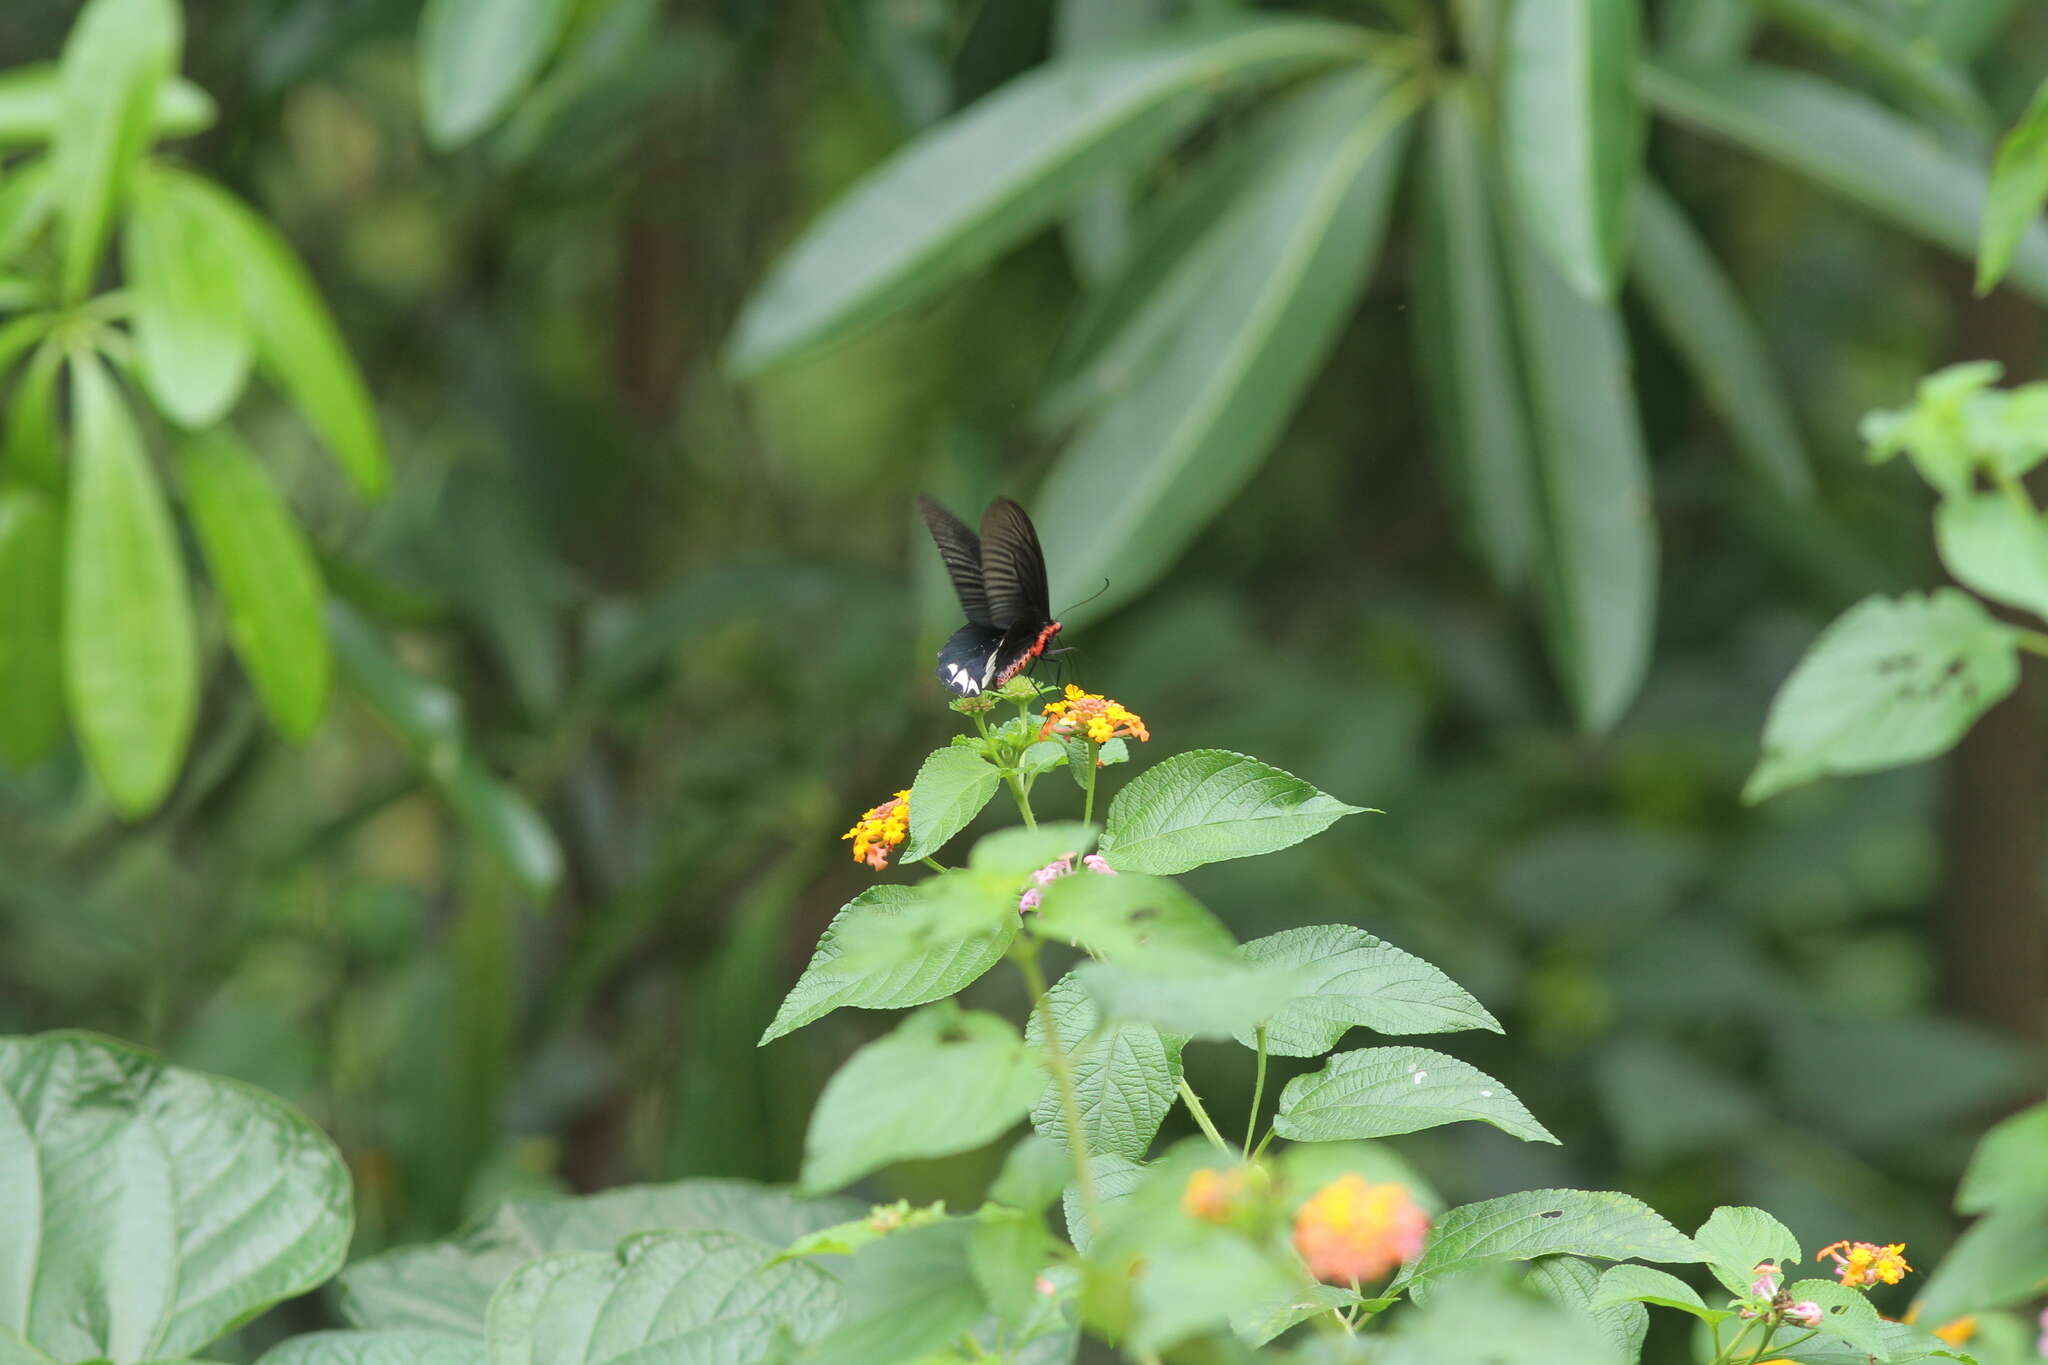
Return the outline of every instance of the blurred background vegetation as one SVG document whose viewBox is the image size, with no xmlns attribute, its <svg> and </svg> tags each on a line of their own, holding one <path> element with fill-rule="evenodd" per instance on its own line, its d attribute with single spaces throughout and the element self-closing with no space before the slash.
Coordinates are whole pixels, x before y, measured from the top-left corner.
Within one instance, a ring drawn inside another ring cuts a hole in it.
<svg viewBox="0 0 2048 1365">
<path fill-rule="evenodd" d="M 361 660 L 311 740 L 280 740 L 212 635 L 195 749 L 166 805 L 136 823 L 117 817 L 71 748 L 0 778 L 0 1032 L 90 1026 L 281 1092 L 337 1136 L 359 1180 L 358 1252 L 443 1233 L 504 1192 L 714 1174 L 788 1179 L 821 1080 L 882 1021 L 845 1012 L 758 1052 L 754 1042 L 834 909 L 874 879 L 836 837 L 954 729 L 929 662 L 954 613 L 909 501 L 924 488 L 971 514 L 994 491 L 1031 497 L 1060 450 L 1029 416 L 1097 273 L 1067 238 L 1042 232 L 963 284 L 827 350 L 737 383 L 720 359 L 747 296 L 804 226 L 916 133 L 1047 59 L 1066 22 L 1049 0 L 586 0 L 574 46 L 482 134 L 443 150 L 421 119 L 418 5 L 401 0 L 190 0 L 183 71 L 219 102 L 218 121 L 175 151 L 264 211 L 307 259 L 369 381 L 392 452 L 390 495 L 359 503 L 284 412 L 255 404 L 244 426 L 317 544 L 328 582 L 430 707 L 458 698 L 467 745 L 539 810 L 547 830 L 507 831 L 443 796 L 369 703 Z M 1080 680 L 1142 712 L 1160 747 L 1239 748 L 1384 814 L 1349 822 L 1285 858 L 1207 868 L 1189 880 L 1241 937 L 1342 919 L 1428 958 L 1476 993 L 1509 1028 L 1468 1059 L 1512 1085 L 1565 1145 L 1529 1147 L 1476 1124 L 1399 1140 L 1455 1201 L 1545 1184 L 1631 1190 L 1686 1227 L 1722 1201 L 1772 1208 L 1810 1245 L 1846 1235 L 1935 1251 L 1954 1231 L 1945 1203 L 1974 1134 L 2039 1086 L 2047 740 L 2037 676 L 1943 763 L 1739 804 L 1768 697 L 1816 630 L 1856 597 L 1931 581 L 1925 493 L 1906 468 L 1865 466 L 1855 423 L 1945 361 L 1991 356 L 2019 380 L 2040 372 L 2040 309 L 2009 290 L 1973 299 L 1967 267 L 1772 164 L 1659 122 L 1647 156 L 1747 302 L 1812 464 L 1810 501 L 1757 477 L 1657 329 L 1631 326 L 1633 377 L 1662 543 L 1654 649 L 1643 689 L 1608 734 L 1586 734 L 1547 663 L 1537 614 L 1469 551 L 1424 406 L 1407 305 L 1425 233 L 1404 199 L 1368 284 L 1270 455 L 1188 542 L 1138 547 L 1162 564 L 1070 631 Z M 2048 14 L 2011 2 L 1840 0 L 1865 21 L 1945 50 L 2007 124 L 2048 63 Z M 1670 0 L 1646 10 L 1646 42 L 1674 59 L 1744 54 L 1884 92 L 1831 45 L 1728 0 Z M 0 65 L 55 57 L 75 7 L 33 0 L 0 11 Z M 981 1155 L 886 1173 L 866 1193 L 969 1199 L 991 1167 Z M 1215 1109 L 1243 1113 L 1250 1067 L 1228 1048 L 1192 1051 L 1190 1074 Z M 1430 3 L 1296 6 L 1397 28 Z M 1015 1014 L 1001 974 L 976 989 Z"/>
</svg>

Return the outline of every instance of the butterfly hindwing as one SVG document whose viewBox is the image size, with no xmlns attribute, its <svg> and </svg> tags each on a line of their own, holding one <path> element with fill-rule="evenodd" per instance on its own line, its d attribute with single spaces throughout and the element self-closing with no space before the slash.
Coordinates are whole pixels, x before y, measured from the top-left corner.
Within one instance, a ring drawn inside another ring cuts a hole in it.
<svg viewBox="0 0 2048 1365">
<path fill-rule="evenodd" d="M 981 538 L 962 521 L 929 497 L 920 494 L 917 500 L 919 513 L 934 540 L 968 621 L 977 626 L 994 626 L 983 578 L 983 548 Z"/>
<path fill-rule="evenodd" d="M 993 627 L 970 622 L 953 633 L 939 650 L 937 676 L 950 690 L 964 696 L 976 695 L 992 683 L 998 666 L 998 655 L 1006 633 Z"/>
<path fill-rule="evenodd" d="M 1051 620 L 1045 561 L 1034 527 L 1021 507 L 1009 498 L 998 498 L 989 505 L 982 522 L 980 582 L 985 594 L 990 622 L 1006 629 L 1028 623 L 1035 630 Z"/>
</svg>

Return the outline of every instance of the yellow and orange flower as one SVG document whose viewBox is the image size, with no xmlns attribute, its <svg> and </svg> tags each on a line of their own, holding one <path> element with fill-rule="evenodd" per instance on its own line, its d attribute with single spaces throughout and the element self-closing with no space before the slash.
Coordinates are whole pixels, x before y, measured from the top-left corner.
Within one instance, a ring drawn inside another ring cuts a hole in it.
<svg viewBox="0 0 2048 1365">
<path fill-rule="evenodd" d="M 1912 1270 L 1903 1257 L 1904 1244 L 1879 1245 L 1865 1242 L 1839 1241 L 1816 1252 L 1816 1261 L 1823 1257 L 1830 1257 L 1835 1261 L 1840 1282 L 1847 1288 L 1864 1288 L 1874 1283 L 1897 1284 Z"/>
<path fill-rule="evenodd" d="M 892 799 L 868 810 L 841 839 L 853 841 L 852 858 L 878 871 L 887 868 L 891 852 L 907 839 L 908 831 L 910 791 L 898 791 Z"/>
<path fill-rule="evenodd" d="M 1149 741 L 1149 734 L 1141 717 L 1124 707 L 1121 703 L 1098 694 L 1087 693 L 1070 683 L 1065 689 L 1063 699 L 1048 704 L 1042 709 L 1046 719 L 1040 731 L 1040 740 L 1056 736 L 1083 735 L 1097 745 L 1115 738 L 1134 738 L 1141 741 Z"/>
<path fill-rule="evenodd" d="M 1430 1219 L 1400 1183 L 1372 1184 L 1353 1172 L 1322 1188 L 1301 1206 L 1294 1223 L 1293 1242 L 1312 1275 L 1323 1282 L 1340 1285 L 1376 1280 L 1421 1254 Z"/>
</svg>

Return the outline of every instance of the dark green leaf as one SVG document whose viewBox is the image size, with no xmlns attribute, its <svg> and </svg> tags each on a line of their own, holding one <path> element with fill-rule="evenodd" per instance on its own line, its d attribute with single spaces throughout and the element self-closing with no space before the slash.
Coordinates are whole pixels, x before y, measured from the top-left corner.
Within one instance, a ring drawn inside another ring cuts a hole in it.
<svg viewBox="0 0 2048 1365">
<path fill-rule="evenodd" d="M 1317 834 L 1343 816 L 1363 811 L 1330 797 L 1298 778 L 1244 755 L 1222 750 L 1193 750 L 1172 757 L 1136 776 L 1113 800 L 1100 848 L 1106 860 L 1120 871 L 1172 875 L 1209 863 L 1278 851 Z"/>
<path fill-rule="evenodd" d="M 1787 28 L 1797 31 L 1868 71 L 1902 95 L 1919 100 L 1981 132 L 1990 126 L 1991 112 L 1966 75 L 1948 62 L 1934 44 L 1914 40 L 1887 17 L 1851 0 L 1758 0 L 1760 8 Z"/>
<path fill-rule="evenodd" d="M 160 89 L 176 69 L 182 34 L 180 12 L 172 0 L 86 0 L 67 39 L 60 65 L 60 116 L 52 136 L 58 200 L 65 229 L 61 268 L 63 294 L 73 300 L 86 294 L 107 238 L 112 213 L 123 197 L 129 177 L 147 145 Z"/>
<path fill-rule="evenodd" d="M 0 490 L 0 582 L 8 585 L 0 595 L 0 698 L 0 758 L 17 768 L 27 766 L 44 756 L 63 733 L 63 686 L 61 649 L 63 534 L 62 520 L 54 501 L 38 490 L 20 487 Z"/>
<path fill-rule="evenodd" d="M 422 9 L 418 44 L 422 108 L 429 139 L 444 150 L 459 146 L 492 125 L 530 84 L 557 45 L 576 8 L 572 0 L 504 0 L 486 5 L 469 0 L 428 0 Z"/>
<path fill-rule="evenodd" d="M 1755 1266 L 1765 1262 L 1788 1264 L 1802 1259 L 1798 1242 L 1777 1218 L 1759 1209 L 1742 1206 L 1718 1206 L 1696 1232 L 1693 1239 L 1704 1262 L 1730 1293 L 1739 1297 L 1749 1297 L 1749 1287 L 1756 1278 Z"/>
<path fill-rule="evenodd" d="M 1979 241 L 1976 293 L 1985 294 L 2004 276 L 2024 235 L 2035 225 L 2048 198 L 2048 81 L 2043 82 L 2014 128 L 2000 142 L 1992 173 Z"/>
<path fill-rule="evenodd" d="M 245 384 L 252 357 L 252 343 L 237 278 L 240 264 L 224 239 L 214 233 L 207 222 L 189 211 L 189 201 L 165 190 L 158 176 L 137 175 L 123 237 L 125 270 L 133 302 L 133 326 L 141 379 L 160 410 L 185 427 L 202 428 L 214 424 L 234 405 Z"/>
<path fill-rule="evenodd" d="M 957 833 L 971 823 L 997 791 L 1001 781 L 1000 772 L 982 756 L 968 749 L 948 747 L 935 751 L 925 759 L 910 790 L 910 834 L 895 859 L 900 865 L 914 862 L 938 852 Z"/>
<path fill-rule="evenodd" d="M 1637 1259 L 1664 1262 L 1691 1262 L 1699 1259 L 1698 1249 L 1649 1206 L 1623 1193 L 1537 1189 L 1461 1206 L 1446 1212 L 1435 1224 L 1423 1255 L 1397 1284 L 1420 1285 L 1459 1269 L 1492 1260 L 1527 1260 L 1549 1254 L 1570 1254 L 1612 1260 Z"/>
<path fill-rule="evenodd" d="M 1434 966 L 1348 925 L 1323 925 L 1283 931 L 1243 944 L 1244 957 L 1255 964 L 1281 964 L 1300 969 L 1298 996 L 1265 1024 L 1266 1048 L 1273 1055 L 1309 1057 L 1327 1053 L 1352 1026 L 1392 1035 L 1444 1032 L 1475 1028 L 1503 1031 L 1493 1015 Z M 1237 1040 L 1248 1047 L 1256 1046 L 1256 1035 L 1243 1034 Z"/>
<path fill-rule="evenodd" d="M 1142 1160 L 1175 1099 L 1181 1074 L 1181 1042 L 1138 1020 L 1105 1024 L 1094 1001 L 1071 972 L 1051 987 L 1046 998 L 1061 1051 L 1068 1056 L 1089 1152 Z M 1063 1146 L 1068 1138 L 1065 1111 L 1058 1084 L 1049 1077 L 1030 1113 L 1035 1129 Z M 1025 1039 L 1031 1050 L 1042 1050 L 1045 1034 L 1043 1013 L 1035 1008 L 1027 1020 Z"/>
<path fill-rule="evenodd" d="M 1273 1128 L 1279 1136 L 1293 1141 L 1321 1142 L 1385 1137 L 1466 1120 L 1482 1121 L 1526 1141 L 1558 1141 L 1503 1084 L 1458 1059 L 1422 1048 L 1394 1047 L 1352 1051 L 1332 1056 L 1321 1070 L 1290 1079 L 1281 1095 Z"/>
</svg>

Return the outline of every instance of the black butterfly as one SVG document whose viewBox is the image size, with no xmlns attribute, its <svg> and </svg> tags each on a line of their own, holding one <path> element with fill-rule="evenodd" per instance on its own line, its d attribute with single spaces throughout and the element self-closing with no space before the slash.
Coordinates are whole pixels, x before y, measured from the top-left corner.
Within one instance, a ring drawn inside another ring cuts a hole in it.
<svg viewBox="0 0 2048 1365">
<path fill-rule="evenodd" d="M 968 621 L 939 650 L 937 677 L 952 691 L 966 697 L 1003 684 L 1041 656 L 1062 625 L 1051 618 L 1045 561 L 1034 527 L 1020 505 L 1004 497 L 992 501 L 984 513 L 980 535 L 929 497 L 919 495 L 918 509 L 940 552 Z"/>
</svg>

